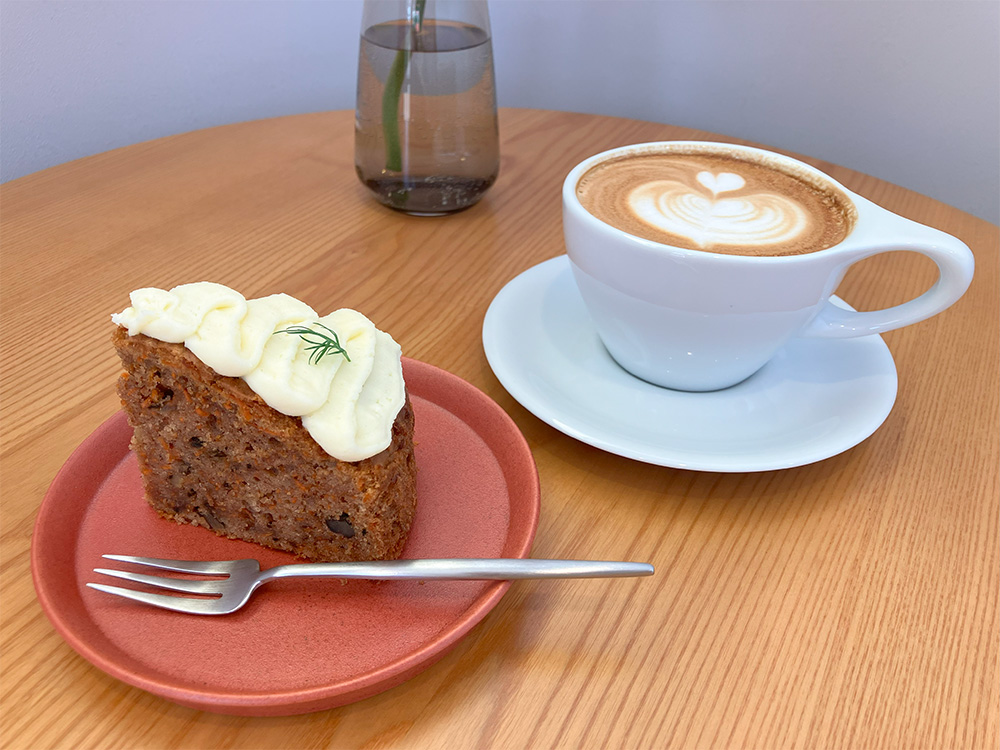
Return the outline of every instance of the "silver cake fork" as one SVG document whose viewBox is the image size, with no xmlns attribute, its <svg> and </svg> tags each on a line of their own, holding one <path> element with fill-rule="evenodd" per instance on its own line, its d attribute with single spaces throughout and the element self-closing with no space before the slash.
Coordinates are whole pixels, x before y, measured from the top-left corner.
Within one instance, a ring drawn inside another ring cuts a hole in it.
<svg viewBox="0 0 1000 750">
<path fill-rule="evenodd" d="M 158 607 L 192 614 L 219 615 L 232 613 L 244 606 L 258 587 L 274 579 L 294 577 L 325 577 L 385 580 L 419 579 L 476 580 L 505 580 L 547 578 L 559 579 L 646 576 L 654 574 L 653 566 L 646 563 L 599 561 L 529 559 L 435 559 L 334 563 L 308 563 L 279 566 L 262 571 L 256 559 L 224 561 L 186 561 L 118 555 L 102 555 L 107 559 L 170 571 L 202 576 L 219 576 L 213 579 L 149 575 L 108 568 L 94 568 L 97 573 L 168 590 L 207 597 L 165 595 L 95 583 L 86 583 L 91 588 Z"/>
</svg>

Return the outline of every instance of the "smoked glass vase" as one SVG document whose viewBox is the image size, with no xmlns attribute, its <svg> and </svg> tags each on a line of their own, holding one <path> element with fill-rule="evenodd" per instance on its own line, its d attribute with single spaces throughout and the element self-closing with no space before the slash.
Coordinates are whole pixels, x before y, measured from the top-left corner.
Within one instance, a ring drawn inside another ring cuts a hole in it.
<svg viewBox="0 0 1000 750">
<path fill-rule="evenodd" d="M 417 215 L 438 215 L 456 212 L 475 204 L 496 180 L 499 167 L 498 125 L 490 23 L 486 0 L 365 0 L 360 43 L 355 132 L 355 163 L 358 176 L 380 202 L 396 210 Z"/>
</svg>

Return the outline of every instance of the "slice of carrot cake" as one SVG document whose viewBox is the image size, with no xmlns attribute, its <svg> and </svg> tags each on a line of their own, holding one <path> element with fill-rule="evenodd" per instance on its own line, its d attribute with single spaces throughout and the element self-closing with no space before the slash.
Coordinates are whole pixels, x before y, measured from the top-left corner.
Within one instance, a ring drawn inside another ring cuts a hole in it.
<svg viewBox="0 0 1000 750">
<path fill-rule="evenodd" d="M 131 306 L 111 318 L 117 326 L 112 339 L 124 368 L 117 389 L 134 433 L 131 444 L 138 460 L 148 501 L 164 517 L 209 528 L 218 534 L 284 550 L 318 562 L 399 558 L 416 508 L 413 413 L 403 379 L 400 346 L 361 314 L 344 308 L 321 318 L 307 305 L 283 293 L 251 301 L 225 286 L 201 281 L 165 290 L 146 288 L 130 293 Z"/>
</svg>

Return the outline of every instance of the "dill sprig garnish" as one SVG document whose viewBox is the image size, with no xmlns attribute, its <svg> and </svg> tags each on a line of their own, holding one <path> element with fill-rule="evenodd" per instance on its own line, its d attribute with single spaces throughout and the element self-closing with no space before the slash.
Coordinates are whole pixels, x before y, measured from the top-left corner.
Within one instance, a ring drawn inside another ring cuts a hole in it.
<svg viewBox="0 0 1000 750">
<path fill-rule="evenodd" d="M 309 345 L 305 349 L 311 353 L 308 360 L 310 364 L 318 364 L 322 358 L 328 354 L 340 354 L 349 362 L 351 361 L 347 352 L 340 343 L 337 333 L 318 321 L 314 324 L 323 328 L 331 334 L 329 335 L 305 326 L 295 326 L 275 331 L 274 334 L 283 333 L 301 336 Z"/>
</svg>

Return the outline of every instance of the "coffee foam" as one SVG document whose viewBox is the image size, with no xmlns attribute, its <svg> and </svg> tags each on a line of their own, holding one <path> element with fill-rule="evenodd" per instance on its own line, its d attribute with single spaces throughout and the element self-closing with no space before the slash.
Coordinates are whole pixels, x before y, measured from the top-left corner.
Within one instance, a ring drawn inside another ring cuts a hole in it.
<svg viewBox="0 0 1000 750">
<path fill-rule="evenodd" d="M 599 163 L 586 172 L 577 183 L 576 193 L 583 206 L 597 218 L 630 234 L 673 246 L 731 254 L 772 256 L 807 253 L 831 247 L 841 241 L 853 227 L 854 207 L 840 191 L 793 164 L 721 149 L 717 151 L 654 150 L 634 152 Z"/>
</svg>

